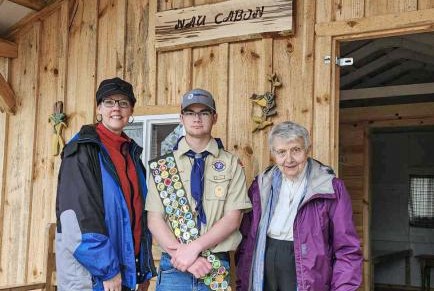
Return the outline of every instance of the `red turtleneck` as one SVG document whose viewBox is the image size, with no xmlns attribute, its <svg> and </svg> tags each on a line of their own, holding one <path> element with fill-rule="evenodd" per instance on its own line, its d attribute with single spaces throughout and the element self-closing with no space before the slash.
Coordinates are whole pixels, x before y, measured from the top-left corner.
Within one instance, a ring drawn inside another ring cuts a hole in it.
<svg viewBox="0 0 434 291">
<path fill-rule="evenodd" d="M 134 240 L 135 253 L 138 254 L 140 248 L 141 226 L 141 222 L 143 210 L 143 202 L 139 190 L 138 180 L 136 170 L 132 158 L 128 152 L 130 140 L 123 132 L 120 136 L 110 131 L 101 123 L 97 125 L 97 133 L 103 144 L 107 150 L 114 165 L 121 184 L 122 191 L 128 208 Z"/>
</svg>

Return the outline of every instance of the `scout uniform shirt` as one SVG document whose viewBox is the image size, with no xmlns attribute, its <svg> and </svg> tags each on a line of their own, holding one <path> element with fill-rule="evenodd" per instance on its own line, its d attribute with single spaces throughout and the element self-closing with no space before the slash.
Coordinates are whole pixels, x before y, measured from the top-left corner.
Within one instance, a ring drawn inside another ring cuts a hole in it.
<svg viewBox="0 0 434 291">
<path fill-rule="evenodd" d="M 223 149 L 219 149 L 217 142 L 212 137 L 204 151 L 211 153 L 206 157 L 204 175 L 204 188 L 202 202 L 203 208 L 207 219 L 207 223 L 201 225 L 201 234 L 206 232 L 227 213 L 233 210 L 249 210 L 252 206 L 247 194 L 246 181 L 245 174 L 236 157 Z M 190 185 L 190 177 L 192 168 L 193 160 L 184 154 L 191 150 L 184 137 L 178 144 L 178 149 L 173 152 L 181 179 L 189 202 L 197 223 L 197 213 L 193 210 L 197 207 L 195 201 L 191 194 Z M 148 183 L 148 192 L 145 207 L 146 211 L 159 212 L 165 216 L 164 208 L 160 197 L 152 176 L 150 175 Z M 242 237 L 240 231 L 236 230 L 227 238 L 210 251 L 215 252 L 223 252 L 235 250 L 239 244 Z"/>
</svg>

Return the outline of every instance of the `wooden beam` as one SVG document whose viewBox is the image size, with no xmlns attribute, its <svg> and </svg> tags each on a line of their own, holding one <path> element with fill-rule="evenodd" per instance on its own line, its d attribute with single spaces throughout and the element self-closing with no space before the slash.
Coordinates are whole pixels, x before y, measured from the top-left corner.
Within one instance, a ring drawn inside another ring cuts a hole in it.
<svg viewBox="0 0 434 291">
<path fill-rule="evenodd" d="M 16 101 L 15 95 L 11 87 L 7 81 L 5 79 L 1 73 L 0 74 L 0 106 L 4 108 L 7 112 L 14 114 L 15 113 L 16 105 Z"/>
<path fill-rule="evenodd" d="M 367 17 L 359 19 L 342 21 L 338 21 L 326 23 L 320 23 L 315 25 L 315 33 L 320 36 L 334 36 L 357 35 L 380 32 L 381 30 L 385 34 L 391 34 L 403 32 L 432 30 L 432 25 L 434 17 L 434 8 L 430 9 L 420 10 L 415 11 L 377 16 Z"/>
<path fill-rule="evenodd" d="M 393 86 L 389 86 L 369 88 L 346 90 L 340 90 L 340 101 L 354 100 L 376 98 L 388 97 L 407 96 L 425 94 L 434 94 L 434 83 L 425 83 L 421 84 L 401 85 Z"/>
<path fill-rule="evenodd" d="M 147 106 L 142 106 L 134 108 L 134 114 L 135 116 L 146 115 L 151 115 L 170 114 L 174 114 L 179 113 L 181 112 L 180 105 L 166 105 L 162 106 L 158 105 L 149 105 Z"/>
<path fill-rule="evenodd" d="M 0 38 L 0 57 L 12 58 L 16 58 L 18 54 L 18 51 L 17 44 L 14 43 Z"/>
<path fill-rule="evenodd" d="M 38 11 L 42 10 L 46 5 L 46 2 L 48 1 L 40 0 L 9 0 L 9 1 L 25 7 Z"/>
<path fill-rule="evenodd" d="M 340 81 L 340 86 L 346 86 L 358 80 L 371 73 L 374 73 L 387 64 L 394 61 L 406 59 L 414 60 L 423 63 L 427 63 L 434 64 L 433 60 L 426 56 L 415 52 L 400 48 L 398 48 L 387 54 L 348 74 L 342 77 Z"/>
</svg>

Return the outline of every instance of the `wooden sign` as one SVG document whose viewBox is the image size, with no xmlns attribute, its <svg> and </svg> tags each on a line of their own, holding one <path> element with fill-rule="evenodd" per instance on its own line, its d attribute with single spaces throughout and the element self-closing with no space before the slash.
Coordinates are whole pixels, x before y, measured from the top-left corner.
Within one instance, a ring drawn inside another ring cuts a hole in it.
<svg viewBox="0 0 434 291">
<path fill-rule="evenodd" d="M 155 30 L 157 50 L 169 50 L 179 48 L 220 43 L 225 42 L 257 38 L 261 38 L 264 34 L 268 35 L 272 34 L 287 35 L 293 33 L 293 0 L 232 0 L 214 4 L 204 5 L 182 9 L 165 11 L 157 13 Z"/>
</svg>

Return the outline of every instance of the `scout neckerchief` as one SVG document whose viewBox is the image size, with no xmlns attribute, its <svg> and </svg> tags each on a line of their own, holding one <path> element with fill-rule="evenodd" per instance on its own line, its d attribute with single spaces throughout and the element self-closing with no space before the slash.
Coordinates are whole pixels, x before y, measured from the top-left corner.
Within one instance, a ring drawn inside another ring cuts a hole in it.
<svg viewBox="0 0 434 291">
<path fill-rule="evenodd" d="M 191 242 L 199 237 L 199 231 L 196 225 L 191 208 L 189 204 L 184 186 L 180 178 L 174 155 L 171 153 L 161 157 L 150 161 L 149 165 L 153 178 L 155 184 L 160 197 L 163 204 L 164 210 L 167 216 L 173 233 L 180 243 L 187 244 Z M 227 279 L 228 271 L 221 263 L 218 257 L 209 250 L 205 250 L 200 255 L 205 258 L 211 263 L 212 267 L 211 272 L 202 278 L 205 284 L 212 290 L 226 290 L 229 288 Z"/>
</svg>

